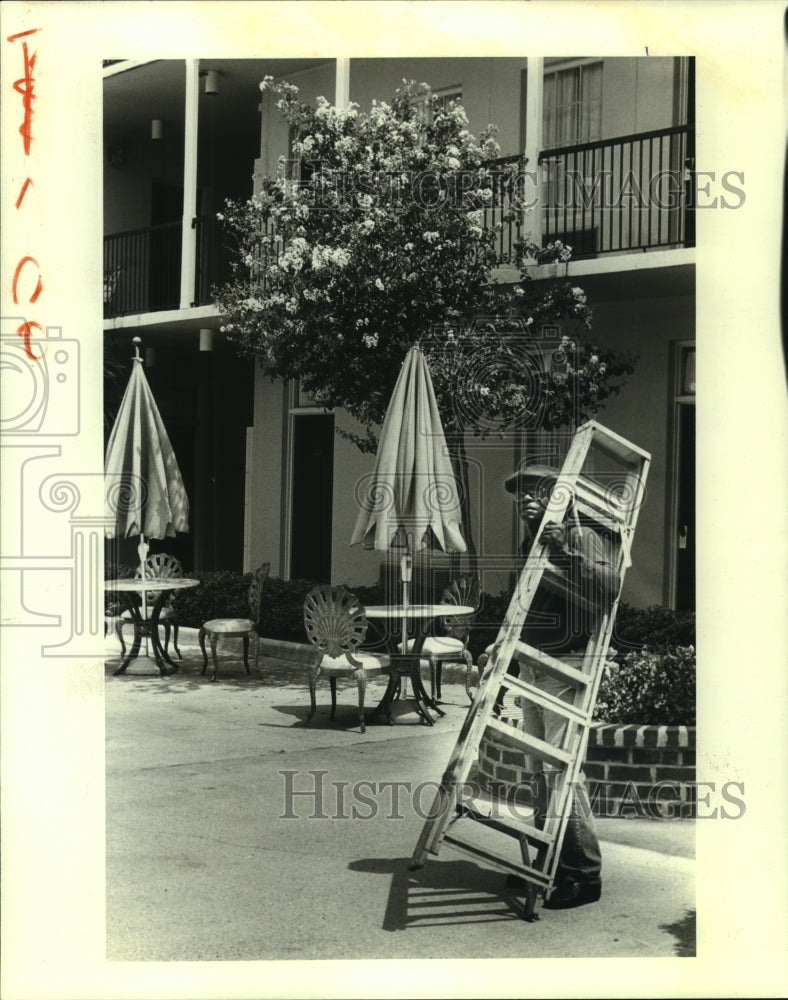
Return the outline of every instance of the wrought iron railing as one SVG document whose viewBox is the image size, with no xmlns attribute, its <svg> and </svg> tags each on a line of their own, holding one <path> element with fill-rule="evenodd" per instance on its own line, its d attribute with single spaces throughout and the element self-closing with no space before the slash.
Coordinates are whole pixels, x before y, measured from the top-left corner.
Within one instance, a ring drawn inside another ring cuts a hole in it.
<svg viewBox="0 0 788 1000">
<path fill-rule="evenodd" d="M 492 199 L 482 211 L 484 228 L 500 227 L 496 233 L 496 254 L 501 264 L 514 263 L 516 242 L 529 233 L 523 211 L 513 212 L 513 185 L 518 185 L 520 196 L 536 195 L 532 203 L 541 213 L 542 245 L 559 240 L 572 247 L 574 259 L 609 253 L 622 253 L 662 247 L 694 245 L 694 220 L 689 192 L 695 138 L 689 126 L 679 126 L 650 132 L 547 150 L 539 154 L 538 185 L 530 184 L 524 156 L 505 157 L 493 162 Z M 104 240 L 104 315 L 110 317 L 176 308 L 180 305 L 181 223 L 177 222 L 106 236 Z M 222 241 L 219 223 L 213 215 L 194 219 L 197 246 L 193 304 L 209 304 L 213 287 L 230 278 L 230 256 Z M 278 243 L 261 252 L 257 267 L 278 256 L 282 245 Z M 510 165 L 519 164 L 512 179 Z"/>
<path fill-rule="evenodd" d="M 543 245 L 558 240 L 573 246 L 573 258 L 694 244 L 694 221 L 692 215 L 690 191 L 694 136 L 690 126 L 684 125 L 610 139 L 545 150 L 539 154 L 539 203 L 542 214 Z"/>
<path fill-rule="evenodd" d="M 501 225 L 496 235 L 495 246 L 498 261 L 502 264 L 514 262 L 516 242 L 523 236 L 522 212 L 517 211 L 513 218 L 506 218 L 515 206 L 515 197 L 518 192 L 511 187 L 522 188 L 527 161 L 521 154 L 497 159 L 486 164 L 492 173 L 492 199 L 489 205 L 483 209 L 483 228 L 488 229 Z M 513 177 L 509 170 L 513 164 L 518 166 Z"/>
<path fill-rule="evenodd" d="M 106 318 L 178 308 L 180 303 L 182 227 L 180 221 L 106 236 L 104 240 L 104 314 Z M 218 220 L 213 215 L 195 218 L 193 225 L 196 231 L 195 284 L 192 299 L 194 305 L 209 304 L 212 299 L 212 288 L 229 277 L 230 269 L 229 255 L 223 248 Z"/>
<path fill-rule="evenodd" d="M 106 236 L 104 240 L 104 316 L 111 317 L 178 308 L 180 297 L 181 222 L 174 222 Z"/>
<path fill-rule="evenodd" d="M 231 277 L 230 254 L 223 241 L 221 225 L 214 214 L 196 218 L 193 225 L 196 230 L 197 255 L 195 279 L 194 302 L 197 305 L 209 304 L 213 299 L 212 289 L 216 286 L 222 284 Z"/>
</svg>

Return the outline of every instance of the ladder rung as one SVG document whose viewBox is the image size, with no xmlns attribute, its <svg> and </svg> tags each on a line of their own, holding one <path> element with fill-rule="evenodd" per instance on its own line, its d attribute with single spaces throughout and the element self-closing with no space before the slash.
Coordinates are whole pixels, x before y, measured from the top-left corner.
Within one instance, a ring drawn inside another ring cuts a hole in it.
<svg viewBox="0 0 788 1000">
<path fill-rule="evenodd" d="M 584 426 L 593 433 L 591 448 L 602 451 L 630 465 L 636 466 L 646 458 L 650 458 L 650 454 L 614 432 L 594 421 L 590 421 Z M 583 427 L 577 430 L 582 431 Z"/>
<path fill-rule="evenodd" d="M 532 735 L 517 729 L 510 725 L 491 718 L 487 723 L 487 728 L 492 729 L 503 738 L 503 742 L 508 743 L 516 748 L 531 751 L 536 758 L 553 764 L 559 767 L 565 767 L 573 760 L 573 756 L 568 752 L 552 746 L 548 743 Z"/>
<path fill-rule="evenodd" d="M 500 808 L 494 817 L 491 813 L 486 813 L 480 808 L 476 807 L 474 801 L 463 800 L 462 806 L 458 806 L 458 817 L 452 822 L 457 822 L 462 819 L 467 819 L 481 823 L 485 827 L 510 836 L 523 837 L 541 844 L 549 846 L 553 844 L 555 840 L 554 835 L 547 833 L 509 811 L 506 815 L 501 815 Z"/>
<path fill-rule="evenodd" d="M 544 691 L 537 687 L 511 675 L 507 675 L 501 686 L 521 693 L 528 699 L 557 714 L 563 715 L 569 719 L 586 726 L 590 723 L 589 713 Z"/>
<path fill-rule="evenodd" d="M 515 648 L 518 660 L 524 659 L 533 666 L 552 677 L 569 681 L 576 686 L 589 684 L 593 678 L 574 667 L 570 666 L 560 659 L 551 656 L 523 642 L 518 642 Z"/>
<path fill-rule="evenodd" d="M 529 866 L 509 862 L 497 855 L 471 844 L 452 835 L 446 834 L 443 842 L 475 859 L 482 859 L 499 870 L 520 876 L 540 886 L 546 887 L 550 885 L 550 878 L 544 873 Z"/>
</svg>

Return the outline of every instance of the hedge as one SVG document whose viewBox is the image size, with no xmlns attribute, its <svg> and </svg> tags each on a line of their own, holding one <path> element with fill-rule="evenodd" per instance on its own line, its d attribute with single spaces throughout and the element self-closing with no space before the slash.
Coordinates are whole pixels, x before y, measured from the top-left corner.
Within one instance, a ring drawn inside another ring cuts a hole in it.
<svg viewBox="0 0 788 1000">
<path fill-rule="evenodd" d="M 695 726 L 696 722 L 696 659 L 694 646 L 669 646 L 660 650 L 644 649 L 628 653 L 622 662 L 609 663 L 600 685 L 594 717 L 599 722 L 622 724 L 677 725 Z"/>
</svg>

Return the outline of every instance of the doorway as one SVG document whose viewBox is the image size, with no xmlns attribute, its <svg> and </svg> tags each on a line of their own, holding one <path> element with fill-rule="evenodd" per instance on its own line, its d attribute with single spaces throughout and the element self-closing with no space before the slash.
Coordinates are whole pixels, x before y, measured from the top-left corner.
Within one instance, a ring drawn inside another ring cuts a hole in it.
<svg viewBox="0 0 788 1000">
<path fill-rule="evenodd" d="M 292 445 L 292 512 L 290 528 L 290 579 L 307 579 L 316 583 L 331 583 L 332 515 L 334 442 L 334 414 L 294 414 Z"/>
<path fill-rule="evenodd" d="M 696 452 L 695 447 L 696 409 L 693 403 L 678 404 L 678 465 L 677 532 L 675 608 L 681 611 L 695 611 L 696 593 L 696 575 L 695 466 Z"/>
<path fill-rule="evenodd" d="M 183 200 L 183 186 L 153 181 L 151 193 L 151 224 L 149 254 L 149 311 L 178 308 L 180 304 L 180 288 Z"/>
<path fill-rule="evenodd" d="M 694 611 L 696 606 L 696 393 L 696 352 L 694 342 L 686 341 L 675 344 L 674 365 L 673 421 L 673 448 L 671 504 L 671 528 L 668 534 L 670 549 L 667 560 L 670 568 L 668 603 L 677 611 Z"/>
</svg>

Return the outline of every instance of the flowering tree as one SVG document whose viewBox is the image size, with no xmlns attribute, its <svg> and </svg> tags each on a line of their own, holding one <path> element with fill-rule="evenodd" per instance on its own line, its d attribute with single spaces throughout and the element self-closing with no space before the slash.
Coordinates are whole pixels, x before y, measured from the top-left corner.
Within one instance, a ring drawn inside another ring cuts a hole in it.
<svg viewBox="0 0 788 1000">
<path fill-rule="evenodd" d="M 372 451 L 402 361 L 413 342 L 423 343 L 441 409 L 463 480 L 464 431 L 485 434 L 493 426 L 501 430 L 527 418 L 546 428 L 564 426 L 592 411 L 620 386 L 620 377 L 631 370 L 631 362 L 598 350 L 589 340 L 591 313 L 582 290 L 562 281 L 546 288 L 529 280 L 528 264 L 569 258 L 571 250 L 558 243 L 543 248 L 526 239 L 517 240 L 509 264 L 520 268 L 520 281 L 506 286 L 493 281 L 493 269 L 502 263 L 496 246 L 503 226 L 518 225 L 523 216 L 518 194 L 521 164 L 495 162 L 500 153 L 491 125 L 476 138 L 469 132 L 466 114 L 458 102 L 444 108 L 425 84 L 404 83 L 390 104 L 374 101 L 368 114 L 360 114 L 356 104 L 336 108 L 320 97 L 315 108 L 298 100 L 296 87 L 266 78 L 260 86 L 278 94 L 277 106 L 294 135 L 293 154 L 248 202 L 228 203 L 223 218 L 233 245 L 233 280 L 216 292 L 225 332 L 242 353 L 259 358 L 272 378 L 298 379 L 319 406 L 342 408 L 358 420 L 364 432 L 337 427 L 363 450 Z M 523 334 L 561 323 L 565 336 L 561 361 L 535 367 L 534 351 L 522 351 Z M 479 316 L 496 317 L 492 322 L 479 323 Z"/>
</svg>

